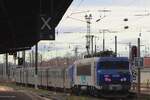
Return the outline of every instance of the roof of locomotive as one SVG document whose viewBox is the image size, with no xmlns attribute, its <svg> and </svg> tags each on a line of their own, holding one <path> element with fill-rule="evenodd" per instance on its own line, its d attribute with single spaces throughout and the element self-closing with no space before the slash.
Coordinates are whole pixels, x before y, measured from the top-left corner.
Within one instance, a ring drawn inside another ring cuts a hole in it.
<svg viewBox="0 0 150 100">
<path fill-rule="evenodd" d="M 106 61 L 128 61 L 128 57 L 91 57 L 93 58 L 88 58 L 80 59 L 75 61 L 74 64 L 86 63 L 90 62 L 88 63 L 93 62 Z"/>
<path fill-rule="evenodd" d="M 99 57 L 91 57 L 93 58 L 88 58 L 80 59 L 75 61 L 74 64 L 86 63 L 90 62 L 94 62 L 95 61 L 96 62 L 97 61 Z"/>
<path fill-rule="evenodd" d="M 99 57 L 99 60 L 97 61 L 128 61 L 128 57 Z"/>
</svg>

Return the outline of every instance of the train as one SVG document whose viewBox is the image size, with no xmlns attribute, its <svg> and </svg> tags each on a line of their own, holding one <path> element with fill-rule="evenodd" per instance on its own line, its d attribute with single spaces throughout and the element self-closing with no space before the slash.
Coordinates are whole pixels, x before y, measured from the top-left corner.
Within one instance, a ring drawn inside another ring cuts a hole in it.
<svg viewBox="0 0 150 100">
<path fill-rule="evenodd" d="M 54 67 L 39 67 L 38 70 L 38 80 L 37 85 L 40 87 L 53 88 L 69 90 L 74 93 L 78 95 L 85 92 L 91 95 L 94 95 L 111 96 L 115 94 L 119 95 L 121 94 L 125 96 L 129 93 L 131 86 L 132 80 L 132 76 L 129 65 L 129 61 L 127 57 L 93 57 L 91 58 L 86 58 L 77 60 L 71 65 L 67 67 L 62 66 Z M 35 72 L 35 68 L 31 67 L 33 68 L 19 68 L 15 69 L 15 81 L 17 84 L 21 84 L 34 85 L 35 83 L 35 78 L 34 76 Z"/>
</svg>

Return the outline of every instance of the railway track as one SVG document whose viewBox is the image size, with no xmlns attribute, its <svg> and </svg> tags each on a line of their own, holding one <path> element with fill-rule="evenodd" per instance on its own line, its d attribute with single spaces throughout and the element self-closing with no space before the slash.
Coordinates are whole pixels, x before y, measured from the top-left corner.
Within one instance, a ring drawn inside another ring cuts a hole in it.
<svg viewBox="0 0 150 100">
<path fill-rule="evenodd" d="M 116 95 L 117 96 L 113 95 L 112 97 L 105 97 L 105 98 L 101 96 L 96 96 L 98 95 L 92 96 L 84 93 L 79 95 L 79 96 L 74 95 L 76 94 L 70 94 L 70 91 L 65 91 L 65 92 L 61 90 L 57 89 L 47 89 L 49 90 L 48 92 L 43 94 L 41 93 L 38 94 L 39 96 L 49 98 L 51 100 L 82 100 L 81 98 L 86 98 L 84 99 L 83 100 L 137 100 L 137 96 L 135 92 L 132 92 L 130 91 L 128 96 L 125 97 L 121 96 L 120 97 Z M 43 89 L 44 91 L 44 88 L 40 88 Z"/>
<path fill-rule="evenodd" d="M 130 93 L 127 97 L 121 97 L 123 96 L 118 97 L 120 96 L 116 97 L 106 97 L 96 96 L 84 95 L 86 94 L 78 96 L 77 96 L 74 94 L 70 95 L 69 93 L 63 93 L 61 92 L 57 93 L 52 91 L 51 93 L 43 94 L 39 94 L 40 96 L 48 98 L 51 100 L 137 100 L 137 97 L 135 93 L 131 92 Z"/>
</svg>

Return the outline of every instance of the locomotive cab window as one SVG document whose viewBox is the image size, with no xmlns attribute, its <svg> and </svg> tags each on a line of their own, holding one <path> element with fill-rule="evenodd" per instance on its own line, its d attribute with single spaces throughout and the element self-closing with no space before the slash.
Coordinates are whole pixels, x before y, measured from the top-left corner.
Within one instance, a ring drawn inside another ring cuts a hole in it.
<svg viewBox="0 0 150 100">
<path fill-rule="evenodd" d="M 90 76 L 91 74 L 91 64 L 90 63 L 88 64 L 81 64 L 77 66 L 77 76 L 86 75 L 86 76 Z"/>
<path fill-rule="evenodd" d="M 125 61 L 121 62 L 117 62 L 116 65 L 117 69 L 129 69 L 129 62 Z"/>
<path fill-rule="evenodd" d="M 99 65 L 101 69 L 129 69 L 129 62 L 127 61 L 105 61 L 103 62 L 99 62 L 99 64 L 97 65 Z"/>
</svg>

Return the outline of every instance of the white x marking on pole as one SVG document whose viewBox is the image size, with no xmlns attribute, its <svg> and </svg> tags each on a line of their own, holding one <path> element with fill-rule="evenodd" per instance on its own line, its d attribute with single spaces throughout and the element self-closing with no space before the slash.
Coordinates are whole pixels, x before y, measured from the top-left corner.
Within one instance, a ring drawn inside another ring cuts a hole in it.
<svg viewBox="0 0 150 100">
<path fill-rule="evenodd" d="M 41 16 L 41 18 L 44 23 L 41 28 L 42 31 L 45 27 L 48 27 L 49 30 L 51 30 L 51 26 L 47 23 L 51 20 L 51 17 L 49 17 L 46 21 L 43 16 L 42 18 Z"/>
</svg>

